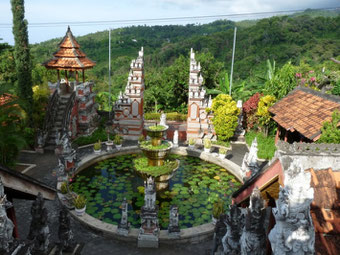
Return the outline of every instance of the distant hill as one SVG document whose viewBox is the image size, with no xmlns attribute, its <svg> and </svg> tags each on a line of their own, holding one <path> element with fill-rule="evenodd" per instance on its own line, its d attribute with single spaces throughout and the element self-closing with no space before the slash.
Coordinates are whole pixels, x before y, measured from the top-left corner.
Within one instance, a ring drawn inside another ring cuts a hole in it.
<svg viewBox="0 0 340 255">
<path fill-rule="evenodd" d="M 236 82 L 249 79 L 265 69 L 265 63 L 267 59 L 275 60 L 278 66 L 290 60 L 294 63 L 298 63 L 303 59 L 312 66 L 319 64 L 323 61 L 340 55 L 340 19 L 339 10 L 329 11 L 306 10 L 305 12 L 287 16 L 279 16 L 253 21 L 234 22 L 226 20 L 219 20 L 208 24 L 198 25 L 135 26 L 112 30 L 112 65 L 114 81 L 118 87 L 123 87 L 126 83 L 126 77 L 131 59 L 136 57 L 140 47 L 144 45 L 146 71 L 159 69 L 170 65 L 181 55 L 188 56 L 191 47 L 200 52 L 210 52 L 219 61 L 223 64 L 226 70 L 230 70 L 234 25 L 238 26 L 234 73 Z M 100 87 L 105 89 L 108 63 L 108 30 L 77 37 L 83 51 L 93 60 L 97 63 L 96 67 L 88 73 L 91 78 L 96 80 Z M 35 62 L 41 63 L 52 57 L 53 52 L 57 50 L 57 46 L 61 38 L 51 40 L 31 46 Z"/>
</svg>

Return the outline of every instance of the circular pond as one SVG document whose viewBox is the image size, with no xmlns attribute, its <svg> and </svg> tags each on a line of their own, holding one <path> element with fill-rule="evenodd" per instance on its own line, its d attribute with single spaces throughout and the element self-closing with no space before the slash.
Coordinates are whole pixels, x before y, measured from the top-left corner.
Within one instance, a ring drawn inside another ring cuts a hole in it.
<svg viewBox="0 0 340 255">
<path fill-rule="evenodd" d="M 169 215 L 169 209 L 172 204 L 178 205 L 179 209 L 179 222 L 182 229 L 200 225 L 211 221 L 213 203 L 220 198 L 224 201 L 224 209 L 228 210 L 231 199 L 231 195 L 240 185 L 239 181 L 225 169 L 219 166 L 194 157 L 171 154 L 169 159 L 179 159 L 180 163 L 179 167 L 172 178 L 170 179 L 168 188 L 157 192 L 157 203 L 159 207 L 159 221 L 161 229 L 165 229 L 168 227 Z M 86 213 L 105 222 L 118 225 L 121 217 L 120 206 L 125 196 L 129 204 L 129 221 L 133 227 L 140 228 L 140 210 L 144 203 L 144 180 L 136 174 L 133 165 L 133 160 L 141 155 L 137 154 L 129 155 L 117 156 L 97 163 L 81 171 L 74 179 L 72 183 L 72 187 L 73 191 L 79 194 L 83 194 L 87 200 L 87 204 Z"/>
</svg>

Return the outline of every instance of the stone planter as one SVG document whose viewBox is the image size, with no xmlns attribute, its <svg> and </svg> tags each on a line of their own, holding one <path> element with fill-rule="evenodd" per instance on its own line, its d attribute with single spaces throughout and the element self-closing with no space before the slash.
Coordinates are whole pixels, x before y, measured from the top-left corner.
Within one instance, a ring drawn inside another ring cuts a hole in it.
<svg viewBox="0 0 340 255">
<path fill-rule="evenodd" d="M 211 148 L 204 148 L 204 152 L 209 153 L 210 153 Z"/>
<path fill-rule="evenodd" d="M 217 219 L 212 216 L 212 224 L 215 225 L 216 225 L 217 221 Z"/>
<path fill-rule="evenodd" d="M 195 147 L 195 145 L 190 145 L 189 143 L 188 148 L 190 149 L 194 149 Z"/>
<path fill-rule="evenodd" d="M 222 159 L 224 159 L 226 155 L 227 154 L 219 154 L 219 158 Z"/>
<path fill-rule="evenodd" d="M 75 208 L 75 211 L 76 215 L 80 217 L 84 215 L 86 210 L 86 206 L 83 208 L 79 209 Z"/>
<path fill-rule="evenodd" d="M 99 150 L 95 150 L 94 148 L 94 153 L 96 154 L 100 154 L 101 153 L 101 149 Z"/>
<path fill-rule="evenodd" d="M 122 145 L 121 144 L 119 145 L 115 145 L 116 149 L 119 150 L 121 149 Z"/>
<path fill-rule="evenodd" d="M 106 146 L 107 146 L 106 150 L 109 152 L 110 152 L 114 149 L 113 148 L 114 143 L 111 141 L 107 142 L 105 142 Z"/>
</svg>

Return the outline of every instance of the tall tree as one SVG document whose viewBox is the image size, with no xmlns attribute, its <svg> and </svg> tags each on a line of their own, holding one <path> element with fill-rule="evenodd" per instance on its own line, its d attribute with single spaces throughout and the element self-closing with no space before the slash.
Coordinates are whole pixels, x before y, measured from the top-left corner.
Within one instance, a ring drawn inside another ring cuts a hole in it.
<svg viewBox="0 0 340 255">
<path fill-rule="evenodd" d="M 23 107 L 26 112 L 30 123 L 32 120 L 33 97 L 32 84 L 32 68 L 31 64 L 29 44 L 28 39 L 27 24 L 27 20 L 24 19 L 24 15 L 25 11 L 24 6 L 24 0 L 11 0 L 12 11 L 13 17 L 13 33 L 15 42 L 14 53 L 15 62 L 16 66 L 16 70 L 18 81 L 18 94 L 20 99 L 23 100 Z"/>
</svg>

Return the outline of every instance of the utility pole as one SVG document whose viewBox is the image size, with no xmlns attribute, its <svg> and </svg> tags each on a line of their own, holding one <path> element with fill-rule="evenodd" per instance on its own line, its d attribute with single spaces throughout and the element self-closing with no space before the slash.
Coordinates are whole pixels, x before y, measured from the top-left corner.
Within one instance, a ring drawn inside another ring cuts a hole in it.
<svg viewBox="0 0 340 255">
<path fill-rule="evenodd" d="M 111 28 L 109 28 L 109 80 L 108 78 L 109 84 L 109 121 L 111 121 L 111 107 L 112 109 L 111 104 Z"/>
<path fill-rule="evenodd" d="M 232 57 L 231 72 L 230 78 L 230 82 L 229 95 L 231 96 L 232 85 L 233 75 L 233 71 L 234 59 L 235 49 L 236 41 L 236 37 L 237 27 L 235 27 L 234 30 L 233 48 Z"/>
</svg>

